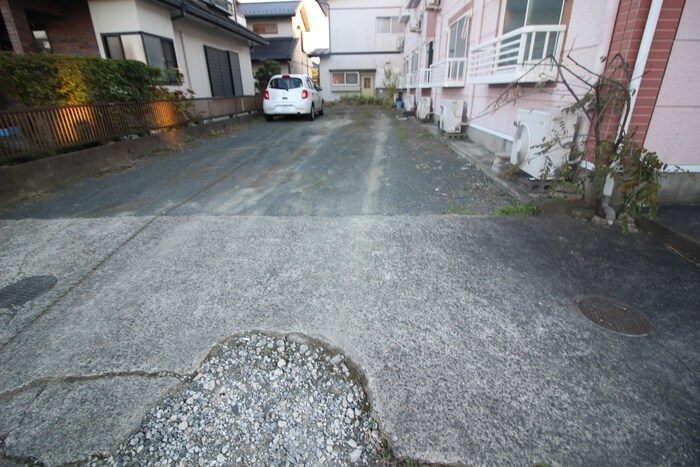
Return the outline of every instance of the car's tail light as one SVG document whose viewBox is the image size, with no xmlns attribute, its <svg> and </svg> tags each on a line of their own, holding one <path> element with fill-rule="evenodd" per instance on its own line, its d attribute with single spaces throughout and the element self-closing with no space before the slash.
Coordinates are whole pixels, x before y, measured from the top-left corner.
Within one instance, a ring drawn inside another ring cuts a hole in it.
<svg viewBox="0 0 700 467">
<path fill-rule="evenodd" d="M 265 90 L 263 94 L 265 100 L 269 100 L 270 99 L 270 95 L 268 90 Z"/>
<path fill-rule="evenodd" d="M 307 99 L 309 94 L 308 95 L 308 91 L 305 89 L 303 90 L 302 91 L 302 99 Z"/>
<path fill-rule="evenodd" d="M 290 77 L 290 75 L 283 75 L 282 78 L 287 79 L 291 78 Z"/>
</svg>

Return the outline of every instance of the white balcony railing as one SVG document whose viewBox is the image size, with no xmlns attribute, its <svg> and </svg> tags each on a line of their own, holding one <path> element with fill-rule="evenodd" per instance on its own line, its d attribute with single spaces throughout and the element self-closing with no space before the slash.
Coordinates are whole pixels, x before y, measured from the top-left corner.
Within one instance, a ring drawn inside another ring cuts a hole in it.
<svg viewBox="0 0 700 467">
<path fill-rule="evenodd" d="M 423 68 L 418 70 L 418 76 L 417 87 L 422 88 L 427 88 L 432 87 L 431 82 L 431 68 Z"/>
<path fill-rule="evenodd" d="M 491 40 L 486 41 L 471 49 L 469 56 L 469 68 L 467 80 L 470 83 L 508 83 L 516 81 L 526 83 L 555 80 L 557 75 L 557 69 L 550 57 L 559 57 L 562 47 L 562 37 L 565 30 L 565 25 L 540 25 L 523 27 Z"/>
<path fill-rule="evenodd" d="M 465 84 L 465 80 L 467 72 L 467 58 L 450 58 L 431 65 L 429 75 L 428 87 L 463 87 Z"/>
<path fill-rule="evenodd" d="M 403 76 L 401 88 L 406 89 L 412 89 L 416 88 L 418 80 L 418 72 L 411 72 Z"/>
</svg>

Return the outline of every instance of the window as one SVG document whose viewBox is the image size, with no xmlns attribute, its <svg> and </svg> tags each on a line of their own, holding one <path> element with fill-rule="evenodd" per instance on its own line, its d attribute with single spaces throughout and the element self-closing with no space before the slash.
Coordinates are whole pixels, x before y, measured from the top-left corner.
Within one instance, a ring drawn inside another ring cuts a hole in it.
<svg viewBox="0 0 700 467">
<path fill-rule="evenodd" d="M 253 31 L 257 34 L 278 34 L 278 25 L 275 23 L 257 23 L 252 25 Z"/>
<path fill-rule="evenodd" d="M 447 59 L 462 59 L 466 57 L 469 20 L 469 17 L 465 15 L 450 25 L 448 33 L 448 45 L 447 50 L 448 54 Z M 447 74 L 449 80 L 459 81 L 465 76 L 466 66 L 466 60 L 455 60 L 448 68 Z"/>
<path fill-rule="evenodd" d="M 434 43 L 431 39 L 425 46 L 425 68 L 429 68 L 433 63 L 434 45 Z"/>
<path fill-rule="evenodd" d="M 51 44 L 49 40 L 47 32 L 44 30 L 33 30 L 32 33 L 35 41 L 35 45 L 37 52 L 43 52 L 52 53 L 53 51 Z"/>
<path fill-rule="evenodd" d="M 241 73 L 239 57 L 237 53 L 230 51 L 222 50 L 211 47 L 205 45 L 204 48 L 212 93 L 212 97 L 229 96 L 237 96 L 243 94 L 242 78 Z"/>
<path fill-rule="evenodd" d="M 376 32 L 380 34 L 398 34 L 404 32 L 404 24 L 400 22 L 398 17 L 376 17 Z"/>
<path fill-rule="evenodd" d="M 131 33 L 129 34 L 115 34 L 103 35 L 103 41 L 107 58 L 121 60 L 126 59 L 142 61 L 152 66 L 158 66 L 164 70 L 163 77 L 164 82 L 170 84 L 177 84 L 177 78 L 174 73 L 167 71 L 177 69 L 177 63 L 173 40 L 145 33 Z"/>
<path fill-rule="evenodd" d="M 343 86 L 345 85 L 350 86 L 355 86 L 359 85 L 359 72 L 332 72 L 332 86 Z"/>
<path fill-rule="evenodd" d="M 505 4 L 502 27 L 502 35 L 525 26 L 534 25 L 551 25 L 560 23 L 563 7 L 564 0 L 504 0 Z"/>
<path fill-rule="evenodd" d="M 303 84 L 302 79 L 294 77 L 281 77 L 270 80 L 269 87 L 273 89 L 281 89 L 286 90 L 300 88 L 304 85 Z"/>
<path fill-rule="evenodd" d="M 468 16 L 463 16 L 449 27 L 449 31 L 448 54 L 448 58 L 462 58 L 466 57 L 466 52 L 467 48 L 466 45 L 468 33 Z"/>
<path fill-rule="evenodd" d="M 506 6 L 503 8 L 502 35 L 526 26 L 537 25 L 555 25 L 560 23 L 563 9 L 564 0 L 504 0 Z M 554 52 L 558 39 L 558 32 L 554 37 L 550 36 L 548 41 L 546 32 L 538 32 L 533 34 L 528 34 L 525 48 L 531 57 L 545 57 L 550 55 Z M 517 55 L 515 47 L 502 49 L 502 53 L 507 52 L 513 55 Z M 503 64 L 514 64 L 516 60 L 514 59 Z M 547 41 L 547 51 L 543 50 Z M 534 44 L 530 44 L 534 38 Z M 509 52 L 510 48 L 514 51 Z"/>
</svg>

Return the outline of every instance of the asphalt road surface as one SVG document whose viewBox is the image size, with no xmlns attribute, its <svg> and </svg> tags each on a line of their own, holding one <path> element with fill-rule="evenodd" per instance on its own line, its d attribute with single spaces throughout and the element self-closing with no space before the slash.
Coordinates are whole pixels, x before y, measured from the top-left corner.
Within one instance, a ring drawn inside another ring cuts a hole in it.
<svg viewBox="0 0 700 467">
<path fill-rule="evenodd" d="M 401 121 L 383 111 L 338 109 L 312 123 L 295 117 L 254 125 L 243 132 L 201 140 L 189 144 L 185 150 L 146 160 L 126 172 L 80 183 L 51 198 L 22 206 L 0 215 L 9 218 L 97 217 L 167 215 L 323 216 L 372 215 L 412 215 L 454 213 L 493 214 L 494 208 L 514 202 L 508 194 L 425 130 L 421 130 L 412 122 Z"/>
<path fill-rule="evenodd" d="M 176 151 L 143 159 L 130 168 L 85 181 L 0 214 L 0 288 L 26 277 L 51 275 L 58 280 L 51 290 L 21 306 L 0 309 L 0 437 L 6 457 L 35 458 L 54 464 L 84 460 L 90 453 L 110 451 L 138 426 L 145 412 L 186 377 L 193 375 L 214 345 L 231 336 L 253 332 L 300 333 L 320 339 L 343 353 L 365 373 L 371 405 L 397 455 L 421 460 L 479 465 L 696 465 L 700 463 L 700 268 L 644 237 L 562 216 L 496 217 L 493 210 L 515 200 L 414 122 L 400 120 L 380 110 L 333 108 L 314 122 L 290 119 L 251 125 L 236 133 L 198 140 Z M 612 333 L 584 318 L 576 302 L 591 295 L 612 298 L 645 314 L 654 328 L 650 336 L 633 337 Z"/>
</svg>

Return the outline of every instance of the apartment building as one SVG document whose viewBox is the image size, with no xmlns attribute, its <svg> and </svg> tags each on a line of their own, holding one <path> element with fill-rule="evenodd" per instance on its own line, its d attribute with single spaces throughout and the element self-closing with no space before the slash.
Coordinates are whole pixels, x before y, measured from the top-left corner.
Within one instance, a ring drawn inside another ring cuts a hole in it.
<svg viewBox="0 0 700 467">
<path fill-rule="evenodd" d="M 495 152 L 512 152 L 514 143 L 521 144 L 522 124 L 526 119 L 528 128 L 544 128 L 563 122 L 583 135 L 588 131 L 585 121 L 562 115 L 561 109 L 574 101 L 558 78 L 558 70 L 550 58 L 577 68 L 583 73 L 601 73 L 606 65 L 601 59 L 621 54 L 633 70 L 632 88 L 634 92 L 628 131 L 634 132 L 636 140 L 657 154 L 669 167 L 662 180 L 661 202 L 700 202 L 700 158 L 691 139 L 699 119 L 700 97 L 686 91 L 695 78 L 700 57 L 700 2 L 680 0 L 404 0 L 400 16 L 405 28 L 401 86 L 408 104 L 438 122 L 451 122 L 450 130 L 461 129 L 473 140 Z M 521 96 L 514 100 L 504 99 L 513 83 L 519 84 Z M 618 121 L 612 121 L 607 131 L 617 131 Z M 530 138 L 529 145 L 540 144 L 535 138 Z"/>
</svg>

